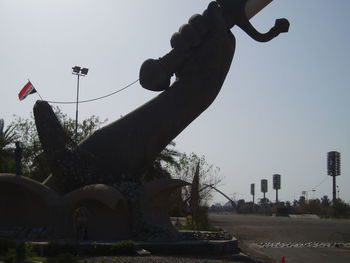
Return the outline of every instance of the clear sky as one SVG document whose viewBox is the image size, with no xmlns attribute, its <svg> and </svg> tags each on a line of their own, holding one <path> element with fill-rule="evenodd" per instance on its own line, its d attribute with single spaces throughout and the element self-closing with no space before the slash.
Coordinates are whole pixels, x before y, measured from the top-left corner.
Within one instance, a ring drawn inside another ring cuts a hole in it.
<svg viewBox="0 0 350 263">
<path fill-rule="evenodd" d="M 261 198 L 260 179 L 269 179 L 269 191 L 266 196 L 274 201 L 275 193 L 271 190 L 272 175 L 278 173 L 282 175 L 282 188 L 279 193 L 281 200 L 292 200 L 299 197 L 302 191 L 311 190 L 326 178 L 326 155 L 328 151 L 338 150 L 342 155 L 342 174 L 337 180 L 341 199 L 350 202 L 350 125 L 349 121 L 350 105 L 350 92 L 348 87 L 350 78 L 350 41 L 349 22 L 350 0 L 275 0 L 251 21 L 261 31 L 268 31 L 276 18 L 287 17 L 291 23 L 290 32 L 264 44 L 255 42 L 237 28 L 233 29 L 237 42 L 234 60 L 222 90 L 215 102 L 181 134 L 175 140 L 179 151 L 206 156 L 208 162 L 221 168 L 220 174 L 225 178 L 219 188 L 228 195 L 240 199 L 251 200 L 249 184 L 256 183 L 256 198 Z M 13 115 L 28 117 L 38 96 L 34 94 L 20 102 L 16 95 L 29 78 L 45 100 L 75 101 L 76 92 L 76 77 L 71 74 L 71 67 L 77 65 L 90 68 L 90 73 L 80 81 L 80 100 L 89 99 L 110 93 L 138 79 L 139 67 L 145 59 L 160 57 L 170 50 L 169 38 L 193 13 L 201 13 L 210 1 L 200 0 L 137 0 L 131 1 L 96 0 L 0 0 L 0 93 L 1 118 L 8 124 L 13 120 Z M 145 90 L 137 84 L 123 92 L 103 100 L 79 105 L 80 118 L 86 118 L 93 114 L 112 121 L 129 112 L 158 94 Z M 332 182 L 329 176 L 314 192 L 309 191 L 309 197 L 332 196 Z M 75 119 L 75 105 L 59 105 L 65 113 Z M 215 195 L 214 202 L 224 202 L 225 198 Z"/>
</svg>

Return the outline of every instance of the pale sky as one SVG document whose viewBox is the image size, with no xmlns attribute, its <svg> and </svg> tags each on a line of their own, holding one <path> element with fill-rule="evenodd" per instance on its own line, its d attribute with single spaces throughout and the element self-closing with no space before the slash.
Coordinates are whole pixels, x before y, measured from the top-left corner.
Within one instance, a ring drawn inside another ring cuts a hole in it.
<svg viewBox="0 0 350 263">
<path fill-rule="evenodd" d="M 276 18 L 287 17 L 291 23 L 290 31 L 267 43 L 256 43 L 238 28 L 233 29 L 237 42 L 235 57 L 221 92 L 215 102 L 180 135 L 175 140 L 177 149 L 182 152 L 205 155 L 207 162 L 220 167 L 224 181 L 218 188 L 235 199 L 251 200 L 249 184 L 256 183 L 256 199 L 262 197 L 260 190 L 260 179 L 268 179 L 269 183 L 267 197 L 274 201 L 275 194 L 272 190 L 272 175 L 278 173 L 282 175 L 282 188 L 279 192 L 280 200 L 292 200 L 299 197 L 302 191 L 311 190 L 326 178 L 326 157 L 328 151 L 340 151 L 342 159 L 342 175 L 337 178 L 341 198 L 350 202 L 350 126 L 349 121 L 350 103 L 350 92 L 347 87 L 350 79 L 350 41 L 349 22 L 350 0 L 275 0 L 251 21 L 259 30 L 265 32 L 272 27 Z M 80 81 L 80 99 L 84 100 L 105 95 L 121 88 L 137 79 L 140 66 L 145 59 L 160 57 L 170 50 L 169 38 L 193 14 L 202 12 L 210 1 L 190 0 L 152 0 L 146 1 L 84 0 L 0 0 L 0 30 L 1 38 L 0 51 L 1 117 L 8 125 L 13 119 L 13 115 L 28 117 L 35 102 L 39 97 L 35 94 L 29 96 L 23 101 L 18 101 L 17 94 L 29 78 L 45 100 L 74 101 L 76 94 L 76 76 L 71 75 L 71 68 L 76 65 L 90 68 L 89 74 Z M 122 92 L 103 100 L 79 105 L 79 119 L 86 118 L 93 114 L 113 122 L 158 94 L 144 89 L 137 84 Z M 332 182 L 329 176 L 309 197 L 332 196 Z M 75 118 L 75 105 L 59 105 L 70 117 Z M 226 202 L 222 196 L 216 195 L 213 202 Z"/>
</svg>

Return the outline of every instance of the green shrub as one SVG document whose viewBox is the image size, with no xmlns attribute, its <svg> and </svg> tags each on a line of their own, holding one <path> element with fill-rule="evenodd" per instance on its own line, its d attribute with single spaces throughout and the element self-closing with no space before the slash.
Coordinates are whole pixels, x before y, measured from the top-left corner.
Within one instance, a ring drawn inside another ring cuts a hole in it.
<svg viewBox="0 0 350 263">
<path fill-rule="evenodd" d="M 61 253 L 63 254 L 59 254 L 54 257 L 48 258 L 47 263 L 77 263 L 79 262 L 78 258 L 70 253 Z"/>
<path fill-rule="evenodd" d="M 15 259 L 16 257 L 16 262 L 20 262 L 24 261 L 24 260 L 26 257 L 26 244 L 23 242 L 22 242 L 18 244 L 16 248 Z"/>
<path fill-rule="evenodd" d="M 47 246 L 46 245 L 44 254 L 50 257 L 56 256 L 60 254 L 64 254 L 67 253 L 75 255 L 77 254 L 77 245 L 76 243 L 66 242 L 56 242 L 52 241 L 54 242 L 49 242 Z"/>
<path fill-rule="evenodd" d="M 0 239 L 0 255 L 3 255 L 7 253 L 7 252 L 10 248 L 14 248 L 16 247 L 15 243 L 9 240 L 5 239 Z"/>
<path fill-rule="evenodd" d="M 100 245 L 96 245 L 87 249 L 85 249 L 84 254 L 90 256 L 106 256 L 111 255 L 111 253 L 110 246 L 106 245 L 104 245 L 98 244 Z"/>
<path fill-rule="evenodd" d="M 4 245 L 2 248 L 2 252 L 0 257 L 0 261 L 2 260 L 6 262 L 22 262 L 26 259 L 30 257 L 36 256 L 36 254 L 33 250 L 33 245 L 30 243 L 22 242 L 17 244 L 17 245 L 9 241 L 7 251 L 4 251 L 5 247 Z M 7 243 L 2 243 L 5 244 Z"/>
<path fill-rule="evenodd" d="M 134 253 L 135 251 L 135 244 L 134 242 L 130 240 L 125 240 L 127 241 L 122 241 L 114 243 L 111 246 L 111 250 L 112 254 L 117 255 L 125 255 L 125 254 L 129 255 Z"/>
<path fill-rule="evenodd" d="M 14 248 L 9 248 L 4 255 L 0 257 L 1 260 L 7 263 L 14 262 L 16 255 L 16 249 Z"/>
<path fill-rule="evenodd" d="M 332 208 L 333 208 L 333 216 L 336 218 L 349 218 L 350 214 L 350 206 L 343 201 L 339 199 L 335 201 Z"/>
<path fill-rule="evenodd" d="M 186 215 L 186 219 L 185 224 L 189 226 L 192 226 L 193 224 L 193 219 L 191 215 L 187 216 Z"/>
<path fill-rule="evenodd" d="M 30 257 L 26 258 L 26 261 L 31 261 L 42 262 L 46 262 L 47 260 L 47 258 L 46 257 L 36 256 L 32 256 L 34 257 Z"/>
</svg>

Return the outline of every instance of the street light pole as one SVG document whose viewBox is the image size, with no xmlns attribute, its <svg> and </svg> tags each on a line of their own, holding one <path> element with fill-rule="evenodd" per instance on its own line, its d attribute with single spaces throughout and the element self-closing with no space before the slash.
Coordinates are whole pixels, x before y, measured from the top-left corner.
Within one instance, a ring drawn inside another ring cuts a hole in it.
<svg viewBox="0 0 350 263">
<path fill-rule="evenodd" d="M 336 176 L 338 176 L 341 174 L 340 161 L 340 153 L 336 151 L 332 151 L 327 153 L 327 173 L 328 175 L 333 177 L 333 185 L 332 189 L 333 195 L 333 206 L 336 201 L 337 201 L 336 192 Z"/>
<path fill-rule="evenodd" d="M 89 70 L 88 68 L 82 68 L 78 66 L 76 66 L 71 69 L 73 70 L 72 74 L 77 75 L 77 89 L 76 106 L 76 112 L 75 129 L 75 142 L 78 143 L 78 113 L 79 95 L 79 90 L 80 76 L 86 76 Z"/>
<path fill-rule="evenodd" d="M 76 112 L 75 129 L 75 140 L 78 144 L 78 130 L 77 132 L 78 128 L 78 112 L 79 96 L 79 86 L 80 74 L 77 74 L 77 89 L 76 106 Z"/>
</svg>

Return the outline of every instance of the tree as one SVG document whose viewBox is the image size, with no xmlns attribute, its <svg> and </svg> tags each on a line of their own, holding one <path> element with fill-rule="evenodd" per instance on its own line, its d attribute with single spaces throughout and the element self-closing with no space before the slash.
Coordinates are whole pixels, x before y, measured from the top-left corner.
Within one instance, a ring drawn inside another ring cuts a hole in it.
<svg viewBox="0 0 350 263">
<path fill-rule="evenodd" d="M 300 207 L 301 206 L 305 205 L 306 201 L 306 199 L 304 195 L 300 196 L 298 203 Z"/>
<path fill-rule="evenodd" d="M 13 147 L 12 147 L 15 142 L 17 138 L 16 134 L 14 132 L 14 128 L 10 126 L 8 126 L 5 130 L 5 123 L 3 119 L 0 119 L 0 172 L 13 172 L 14 170 L 14 156 Z"/>
<path fill-rule="evenodd" d="M 184 153 L 179 156 L 179 169 L 172 172 L 173 177 L 187 182 L 192 183 L 195 173 L 196 169 L 199 163 L 199 201 L 198 201 L 201 206 L 206 206 L 209 200 L 211 200 L 213 196 L 213 189 L 207 185 L 215 187 L 222 181 L 222 177 L 219 174 L 220 168 L 213 165 L 208 164 L 206 161 L 205 156 L 200 157 L 194 153 L 188 154 Z M 190 200 L 190 189 L 184 187 L 183 196 L 184 200 Z"/>
<path fill-rule="evenodd" d="M 329 206 L 331 202 L 328 196 L 326 195 L 324 195 L 321 199 L 321 203 L 322 205 L 327 207 L 328 206 Z"/>
<path fill-rule="evenodd" d="M 173 147 L 176 145 L 175 142 L 171 142 L 156 158 L 152 165 L 148 168 L 143 177 L 143 180 L 147 182 L 147 181 L 151 181 L 157 179 L 163 178 L 167 178 L 170 179 L 171 177 L 171 173 L 172 169 L 178 170 L 180 167 L 178 162 L 176 158 L 180 156 L 180 153 L 171 147 Z"/>
<path fill-rule="evenodd" d="M 37 132 L 33 115 L 27 119 L 16 116 L 14 121 L 11 124 L 14 133 L 21 142 L 23 146 L 23 157 L 22 161 L 23 167 L 23 174 L 36 180 L 43 181 L 51 172 L 46 160 Z M 108 120 L 101 121 L 97 116 L 93 115 L 79 123 L 78 124 L 78 143 L 91 134 Z M 74 138 L 75 130 L 75 121 L 66 114 L 61 111 L 59 107 L 55 107 L 54 111 L 68 135 Z"/>
<path fill-rule="evenodd" d="M 259 201 L 259 205 L 262 207 L 266 207 L 270 205 L 271 203 L 269 199 L 265 197 L 266 198 L 261 198 Z"/>
</svg>

